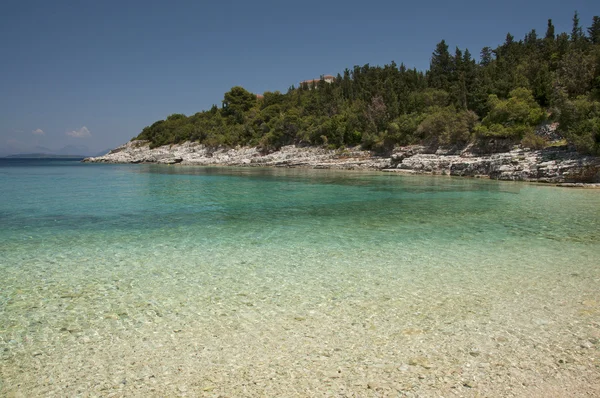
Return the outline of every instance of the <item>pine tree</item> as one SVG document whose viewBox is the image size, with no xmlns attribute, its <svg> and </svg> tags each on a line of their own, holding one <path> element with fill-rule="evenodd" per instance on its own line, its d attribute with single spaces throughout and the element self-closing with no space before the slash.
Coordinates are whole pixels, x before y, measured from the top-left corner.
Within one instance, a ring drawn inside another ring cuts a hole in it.
<svg viewBox="0 0 600 398">
<path fill-rule="evenodd" d="M 455 52 L 455 54 L 453 62 L 453 71 L 454 75 L 452 79 L 453 80 L 455 80 L 459 73 L 463 71 L 463 54 L 459 47 L 456 47 Z"/>
<path fill-rule="evenodd" d="M 588 33 L 590 41 L 594 44 L 600 44 L 600 17 L 598 16 L 594 16 L 593 19 L 592 26 L 588 28 Z"/>
<path fill-rule="evenodd" d="M 535 29 L 533 29 L 525 36 L 525 40 L 524 40 L 526 45 L 532 45 L 536 44 L 537 40 L 537 34 Z"/>
<path fill-rule="evenodd" d="M 571 37 L 571 41 L 575 43 L 575 42 L 579 42 L 584 37 L 582 27 L 581 29 L 578 13 L 579 12 L 575 11 L 574 14 L 572 21 L 573 21 Z"/>
<path fill-rule="evenodd" d="M 503 58 L 510 57 L 512 54 L 515 42 L 513 34 L 507 33 L 504 44 L 499 47 L 495 50 L 496 56 L 498 59 Z"/>
<path fill-rule="evenodd" d="M 467 108 L 467 92 L 464 60 L 462 51 L 456 46 L 453 62 L 453 68 L 451 78 L 451 97 L 454 103 L 458 108 L 465 109 Z"/>
<path fill-rule="evenodd" d="M 477 74 L 478 70 L 477 65 L 474 59 L 473 60 L 469 50 L 466 48 L 463 57 L 463 64 L 464 76 L 466 87 L 466 108 L 472 109 L 475 101 L 475 90 L 477 82 Z"/>
<path fill-rule="evenodd" d="M 452 58 L 448 50 L 448 46 L 444 40 L 436 45 L 436 48 L 432 55 L 428 77 L 430 87 L 441 89 L 448 91 L 450 83 L 452 69 L 453 65 Z"/>
<path fill-rule="evenodd" d="M 493 57 L 492 50 L 491 48 L 486 46 L 482 48 L 480 55 L 481 61 L 480 60 L 480 65 L 485 67 L 489 65 L 492 61 Z"/>
<path fill-rule="evenodd" d="M 505 46 L 510 46 L 514 41 L 514 36 L 512 34 L 508 33 L 507 33 L 505 41 Z"/>
</svg>

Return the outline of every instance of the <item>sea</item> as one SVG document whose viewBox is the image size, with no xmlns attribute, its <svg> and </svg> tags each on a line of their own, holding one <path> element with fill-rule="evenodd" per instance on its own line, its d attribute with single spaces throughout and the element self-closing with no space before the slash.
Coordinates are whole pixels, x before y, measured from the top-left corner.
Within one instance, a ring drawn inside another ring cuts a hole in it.
<svg viewBox="0 0 600 398">
<path fill-rule="evenodd" d="M 600 190 L 563 188 L 540 184 L 438 176 L 399 175 L 392 173 L 301 169 L 89 164 L 63 159 L 0 159 L 0 396 L 432 396 L 594 396 L 600 388 Z"/>
</svg>

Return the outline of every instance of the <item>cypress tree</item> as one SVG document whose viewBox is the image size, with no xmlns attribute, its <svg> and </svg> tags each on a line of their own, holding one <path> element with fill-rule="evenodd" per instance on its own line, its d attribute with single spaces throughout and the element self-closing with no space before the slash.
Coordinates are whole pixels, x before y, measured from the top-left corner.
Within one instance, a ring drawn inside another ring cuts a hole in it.
<svg viewBox="0 0 600 398">
<path fill-rule="evenodd" d="M 552 19 L 548 19 L 547 30 L 545 35 L 545 39 L 554 40 L 555 38 L 555 28 L 553 24 Z"/>
</svg>

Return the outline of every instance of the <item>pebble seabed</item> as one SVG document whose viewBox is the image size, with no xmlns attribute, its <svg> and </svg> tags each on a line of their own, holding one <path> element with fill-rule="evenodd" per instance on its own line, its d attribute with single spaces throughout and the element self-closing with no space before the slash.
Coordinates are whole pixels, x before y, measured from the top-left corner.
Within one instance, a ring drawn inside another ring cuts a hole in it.
<svg viewBox="0 0 600 398">
<path fill-rule="evenodd" d="M 317 221 L 304 232 L 304 244 L 289 241 L 294 219 L 268 230 L 249 224 L 228 234 L 230 241 L 209 241 L 196 227 L 180 224 L 172 228 L 116 234 L 108 231 L 62 237 L 34 237 L 17 250 L 14 242 L 0 249 L 6 262 L 20 266 L 3 266 L 0 326 L 0 392 L 7 397 L 67 396 L 138 397 L 160 396 L 219 397 L 391 397 L 583 397 L 600 396 L 600 305 L 597 231 L 591 236 L 565 238 L 540 230 L 538 247 L 518 237 L 519 225 L 506 226 L 516 233 L 499 240 L 488 235 L 484 227 L 453 231 L 456 215 L 449 214 L 436 221 L 436 228 L 447 229 L 451 236 L 437 237 L 432 250 L 432 224 L 411 227 L 411 240 L 380 239 L 369 241 L 372 231 L 400 232 L 377 218 L 359 220 L 366 233 L 335 235 L 335 219 Z"/>
</svg>

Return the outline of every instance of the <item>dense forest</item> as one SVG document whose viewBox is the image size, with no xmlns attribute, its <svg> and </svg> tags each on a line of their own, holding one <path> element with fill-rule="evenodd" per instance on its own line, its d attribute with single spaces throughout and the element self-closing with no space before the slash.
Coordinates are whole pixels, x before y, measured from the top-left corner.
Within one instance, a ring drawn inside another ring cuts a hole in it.
<svg viewBox="0 0 600 398">
<path fill-rule="evenodd" d="M 347 69 L 330 83 L 322 80 L 290 88 L 286 93 L 266 92 L 260 97 L 240 87 L 234 87 L 224 95 L 221 106 L 189 116 L 174 114 L 147 127 L 135 139 L 150 140 L 152 147 L 194 140 L 209 146 L 258 146 L 268 151 L 290 144 L 317 145 L 332 148 L 361 145 L 365 150 L 388 151 L 397 145 L 420 144 L 438 146 L 461 145 L 498 139 L 532 148 L 541 148 L 549 144 L 544 138 L 535 134 L 536 128 L 544 121 L 557 122 L 564 139 L 583 153 L 600 154 L 600 17 L 594 16 L 590 27 L 584 29 L 575 11 L 571 33 L 556 33 L 552 20 L 548 20 L 546 32 L 541 36 L 533 29 L 520 41 L 508 33 L 503 44 L 495 48 L 483 47 L 478 62 L 469 51 L 456 48 L 452 52 L 444 40 L 437 45 L 432 55 L 429 71 L 423 72 L 393 63 L 382 67 L 366 65 Z"/>
</svg>

